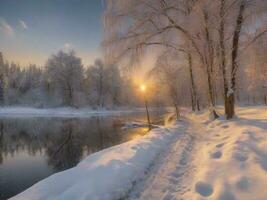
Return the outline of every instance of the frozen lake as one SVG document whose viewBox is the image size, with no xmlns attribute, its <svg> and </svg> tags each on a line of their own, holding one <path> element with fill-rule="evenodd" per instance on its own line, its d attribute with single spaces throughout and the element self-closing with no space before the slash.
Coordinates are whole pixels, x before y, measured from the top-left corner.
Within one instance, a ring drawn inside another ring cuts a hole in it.
<svg viewBox="0 0 267 200">
<path fill-rule="evenodd" d="M 147 133 L 147 127 L 130 129 L 121 129 L 125 122 L 132 121 L 145 121 L 146 117 L 145 113 L 141 112 L 136 113 L 124 113 L 120 115 L 112 116 L 97 116 L 89 118 L 50 118 L 40 117 L 4 118 L 0 118 L 0 199 L 3 200 L 17 194 L 41 180 L 54 173 L 73 167 L 86 156 L 98 151 L 130 140 L 141 136 Z M 159 124 L 163 124 L 165 111 L 151 113 L 153 123 Z"/>
</svg>

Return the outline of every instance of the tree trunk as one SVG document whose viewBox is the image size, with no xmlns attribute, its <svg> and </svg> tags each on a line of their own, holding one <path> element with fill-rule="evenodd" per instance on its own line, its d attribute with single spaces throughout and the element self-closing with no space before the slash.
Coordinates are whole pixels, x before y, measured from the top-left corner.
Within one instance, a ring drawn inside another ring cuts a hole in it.
<svg viewBox="0 0 267 200">
<path fill-rule="evenodd" d="M 146 112 L 147 116 L 147 120 L 149 128 L 150 131 L 152 127 L 151 128 L 151 123 L 149 114 L 147 102 L 146 97 L 144 97 L 145 103 Z"/>
<path fill-rule="evenodd" d="M 228 88 L 226 76 L 226 65 L 225 52 L 224 35 L 224 28 L 225 22 L 224 18 L 225 14 L 225 0 L 221 0 L 220 13 L 220 19 L 221 17 L 219 33 L 220 37 L 220 47 L 221 65 L 223 77 L 223 88 L 224 94 L 223 92 L 224 98 L 224 111 L 225 115 L 227 115 L 228 107 L 228 101 L 227 94 Z"/>
<path fill-rule="evenodd" d="M 190 78 L 191 88 L 191 92 L 192 110 L 195 111 L 197 107 L 198 111 L 199 109 L 198 100 L 197 96 L 195 83 L 194 78 L 192 64 L 192 57 L 190 53 L 187 53 L 188 59 L 189 70 Z"/>
<path fill-rule="evenodd" d="M 192 90 L 190 90 L 191 103 L 191 107 L 192 111 L 195 111 L 195 107 L 194 98 L 192 92 Z"/>
<path fill-rule="evenodd" d="M 238 16 L 236 20 L 236 24 L 233 38 L 232 51 L 232 61 L 231 80 L 231 86 L 230 90 L 226 96 L 227 100 L 226 118 L 229 119 L 233 118 L 233 117 L 235 113 L 235 101 L 234 96 L 236 81 L 236 74 L 238 67 L 237 59 L 239 47 L 239 44 L 240 34 L 244 19 L 244 13 L 246 0 L 242 0 L 241 4 L 240 4 Z"/>
<path fill-rule="evenodd" d="M 180 116 L 180 114 L 179 109 L 176 103 L 174 103 L 175 108 L 176 112 L 176 116 L 178 120 Z"/>
<path fill-rule="evenodd" d="M 197 109 L 199 112 L 200 110 L 200 106 L 198 98 L 197 99 L 197 103 L 196 101 Z"/>
<path fill-rule="evenodd" d="M 232 93 L 227 96 L 226 94 L 225 101 L 225 106 L 226 118 L 229 119 L 233 118 L 235 114 L 235 110 L 234 107 L 235 103 L 234 100 L 235 102 L 234 94 Z"/>
<path fill-rule="evenodd" d="M 4 105 L 4 83 L 3 76 L 0 76 L 0 105 Z"/>
<path fill-rule="evenodd" d="M 205 56 L 205 62 L 207 75 L 208 81 L 208 90 L 209 102 L 213 119 L 215 119 L 219 117 L 215 110 L 215 100 L 213 84 L 213 78 L 214 74 L 213 70 L 214 60 L 214 53 L 213 44 L 212 40 L 210 36 L 210 31 L 208 25 L 209 16 L 205 9 L 204 8 L 203 12 L 205 24 L 205 30 L 204 28 L 205 33 L 206 41 L 208 45 L 208 54 L 209 55 Z"/>
<path fill-rule="evenodd" d="M 208 66 L 206 66 L 208 81 L 208 97 L 209 103 L 211 110 L 212 118 L 214 119 L 216 119 L 220 116 L 216 113 L 215 108 L 215 103 L 213 99 L 213 92 L 212 87 L 211 74 L 209 70 Z"/>
<path fill-rule="evenodd" d="M 70 83 L 68 81 L 66 85 L 67 86 L 66 90 L 68 91 L 66 91 L 67 93 L 65 97 L 65 104 L 68 106 L 73 106 L 73 96 L 72 87 Z"/>
</svg>

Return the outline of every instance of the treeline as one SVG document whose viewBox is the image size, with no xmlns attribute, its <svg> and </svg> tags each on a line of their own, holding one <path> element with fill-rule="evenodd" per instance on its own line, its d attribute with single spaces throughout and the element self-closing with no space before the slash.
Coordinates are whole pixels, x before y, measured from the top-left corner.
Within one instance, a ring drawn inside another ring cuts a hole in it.
<svg viewBox="0 0 267 200">
<path fill-rule="evenodd" d="M 138 105 L 139 101 L 135 94 L 135 89 L 133 84 L 127 77 L 123 75 L 116 65 L 105 65 L 102 60 L 99 59 L 95 61 L 94 65 L 88 67 L 84 67 L 80 58 L 76 56 L 74 51 L 68 52 L 59 51 L 57 54 L 53 55 L 49 58 L 44 66 L 31 65 L 22 67 L 17 64 L 4 61 L 3 54 L 0 54 L 0 102 L 2 106 L 7 106 L 18 105 L 40 107 L 63 106 L 70 106 L 74 107 L 89 106 L 93 108 L 122 106 L 129 105 Z"/>
</svg>

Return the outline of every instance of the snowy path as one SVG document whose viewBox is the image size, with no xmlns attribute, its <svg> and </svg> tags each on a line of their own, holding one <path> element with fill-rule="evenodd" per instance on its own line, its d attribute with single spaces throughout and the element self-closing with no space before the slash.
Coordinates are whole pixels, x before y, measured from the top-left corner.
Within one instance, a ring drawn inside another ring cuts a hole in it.
<svg viewBox="0 0 267 200">
<path fill-rule="evenodd" d="M 182 126 L 176 127 L 177 136 L 173 140 L 172 144 L 162 152 L 143 182 L 136 184 L 128 199 L 133 200 L 204 200 L 212 199 L 217 200 L 248 200 L 253 199 L 262 200 L 266 200 L 267 192 L 266 188 L 267 178 L 267 108 L 242 108 L 238 109 L 239 118 L 228 121 L 222 118 L 214 121 L 208 120 L 207 114 L 191 115 L 186 115 L 188 119 L 183 119 L 182 122 L 177 122 Z"/>
<path fill-rule="evenodd" d="M 193 160 L 196 158 L 196 149 L 198 148 L 198 144 L 201 140 L 200 136 L 203 135 L 201 132 L 205 131 L 203 125 L 187 119 L 184 119 L 185 125 L 182 129 L 178 129 L 179 134 L 178 134 L 176 139 L 170 147 L 166 151 L 162 153 L 163 155 L 151 171 L 146 180 L 142 183 L 137 185 L 139 187 L 134 189 L 129 198 L 130 200 L 137 199 L 144 200 L 155 199 L 162 200 L 183 199 L 183 195 L 190 191 L 190 184 L 187 183 L 193 175 L 195 168 Z"/>
</svg>

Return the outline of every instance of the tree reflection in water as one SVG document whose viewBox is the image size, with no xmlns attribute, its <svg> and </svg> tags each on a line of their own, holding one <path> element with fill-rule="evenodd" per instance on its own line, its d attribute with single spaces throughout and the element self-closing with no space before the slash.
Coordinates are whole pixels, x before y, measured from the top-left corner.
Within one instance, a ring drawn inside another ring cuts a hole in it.
<svg viewBox="0 0 267 200">
<path fill-rule="evenodd" d="M 0 165 L 3 161 L 3 158 L 2 153 L 4 141 L 3 142 L 4 132 L 4 125 L 1 121 L 0 123 Z"/>
<path fill-rule="evenodd" d="M 22 152 L 33 157 L 37 155 L 46 159 L 47 164 L 53 167 L 55 171 L 59 171 L 73 167 L 85 156 L 100 150 L 129 140 L 133 138 L 132 135 L 142 135 L 147 131 L 139 129 L 125 131 L 120 128 L 122 124 L 119 118 L 109 118 L 93 117 L 89 119 L 60 119 L 56 118 L 52 119 L 42 118 L 8 119 L 9 118 L 0 119 L 0 164 L 4 162 L 6 157 L 14 157 Z"/>
<path fill-rule="evenodd" d="M 50 135 L 46 151 L 48 156 L 48 164 L 53 165 L 56 170 L 62 170 L 70 168 L 74 166 L 80 161 L 83 154 L 83 140 L 81 136 L 81 132 L 79 131 L 79 127 L 77 127 L 76 123 L 73 122 L 73 120 L 67 120 L 62 123 L 62 127 L 60 129 L 60 134 L 54 134 Z"/>
</svg>

